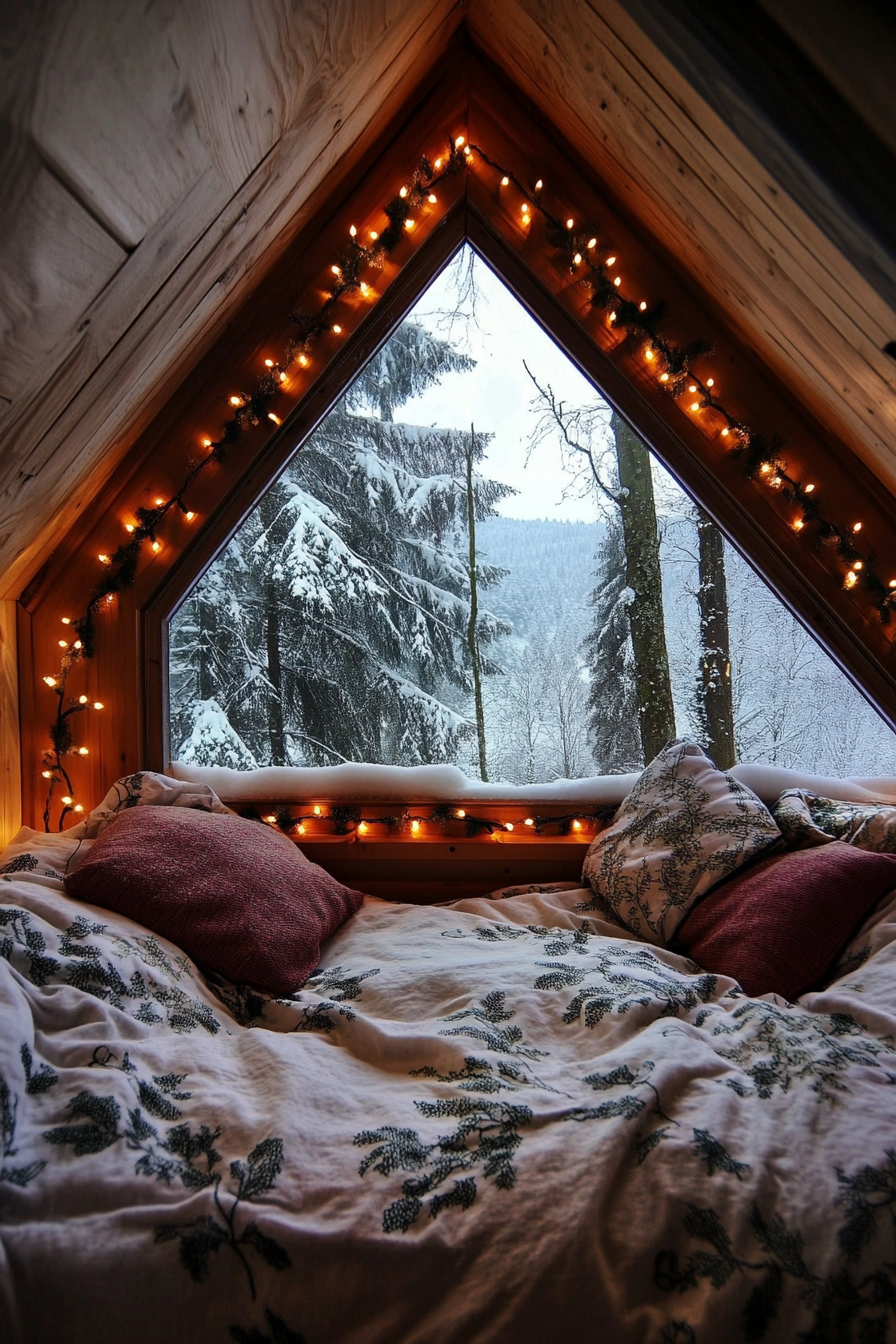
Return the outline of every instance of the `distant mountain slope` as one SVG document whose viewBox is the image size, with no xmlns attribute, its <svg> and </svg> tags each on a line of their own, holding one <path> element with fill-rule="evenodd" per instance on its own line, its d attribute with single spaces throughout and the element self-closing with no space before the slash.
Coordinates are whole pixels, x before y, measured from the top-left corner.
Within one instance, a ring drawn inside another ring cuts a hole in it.
<svg viewBox="0 0 896 1344">
<path fill-rule="evenodd" d="M 498 616 L 513 623 L 515 637 L 529 641 L 574 623 L 580 624 L 583 637 L 590 617 L 588 601 L 594 585 L 595 551 L 604 531 L 603 524 L 549 520 L 523 520 L 497 516 L 477 524 L 477 550 L 482 561 L 503 567 L 510 571 L 500 586 L 482 595 L 485 605 Z"/>
</svg>

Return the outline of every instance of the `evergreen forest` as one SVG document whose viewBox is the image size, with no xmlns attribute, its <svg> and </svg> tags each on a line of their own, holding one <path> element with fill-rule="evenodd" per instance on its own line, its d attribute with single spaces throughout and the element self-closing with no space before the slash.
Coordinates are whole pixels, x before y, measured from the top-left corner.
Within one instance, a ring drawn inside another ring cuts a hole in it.
<svg viewBox="0 0 896 1344">
<path fill-rule="evenodd" d="M 472 423 L 440 427 L 412 423 L 413 402 L 448 376 L 469 374 L 476 362 L 463 345 L 411 315 L 370 363 L 279 478 L 171 620 L 169 681 L 172 756 L 184 762 L 247 769 L 259 765 L 328 765 L 350 761 L 405 765 L 452 762 L 474 778 L 518 784 L 637 770 L 677 733 L 695 737 L 723 769 L 741 759 L 839 775 L 896 773 L 896 738 L 833 663 L 598 395 L 571 407 L 529 365 L 533 443 L 554 445 L 557 475 L 589 502 L 591 521 L 513 517 L 514 485 L 489 475 L 489 435 Z"/>
</svg>

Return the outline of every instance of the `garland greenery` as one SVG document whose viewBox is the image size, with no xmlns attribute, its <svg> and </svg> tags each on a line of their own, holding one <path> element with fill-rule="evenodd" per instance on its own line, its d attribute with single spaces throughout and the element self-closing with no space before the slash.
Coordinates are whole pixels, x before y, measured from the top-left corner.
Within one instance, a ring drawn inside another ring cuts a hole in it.
<svg viewBox="0 0 896 1344">
<path fill-rule="evenodd" d="M 694 364 L 712 349 L 703 339 L 679 345 L 662 334 L 663 305 L 634 302 L 623 295 L 612 252 L 598 246 L 598 225 L 578 229 L 573 218 L 561 219 L 545 208 L 541 181 L 530 190 L 513 173 L 459 135 L 434 162 L 423 155 L 405 187 L 383 207 L 387 227 L 362 241 L 353 225 L 350 240 L 331 267 L 325 299 L 315 312 L 296 310 L 288 314 L 296 329 L 280 362 L 269 361 L 251 392 L 230 397 L 232 412 L 215 440 L 205 439 L 206 455 L 191 463 L 179 487 L 169 498 L 136 508 L 128 539 L 110 555 L 100 555 L 105 572 L 91 592 L 83 615 L 69 622 L 75 638 L 61 641 L 62 652 L 58 673 L 42 678 L 58 697 L 56 717 L 49 730 L 51 746 L 43 755 L 43 776 L 49 781 L 43 817 L 49 832 L 54 788 L 64 785 L 59 831 L 70 812 L 81 813 L 63 758 L 88 752 L 74 744 L 71 720 L 84 709 L 103 709 L 102 702 L 67 696 L 69 675 L 80 662 L 95 655 L 95 614 L 118 593 L 134 584 L 143 546 L 159 550 L 158 531 L 172 510 L 193 519 L 187 500 L 193 484 L 212 463 L 222 463 L 247 430 L 269 420 L 278 426 L 282 421 L 271 409 L 291 368 L 307 366 L 309 354 L 325 331 L 342 332 L 333 318 L 334 308 L 347 295 L 367 293 L 366 271 L 380 269 L 402 239 L 414 229 L 414 213 L 437 204 L 436 187 L 478 159 L 495 173 L 503 189 L 512 185 L 521 197 L 521 223 L 528 229 L 535 213 L 543 222 L 545 238 L 590 294 L 590 306 L 605 313 L 611 326 L 645 345 L 645 356 L 670 397 L 692 396 L 691 412 L 712 411 L 722 421 L 721 437 L 732 441 L 728 451 L 740 459 L 747 479 L 762 481 L 799 507 L 794 530 L 809 528 L 818 547 L 832 546 L 847 567 L 843 586 L 867 591 L 882 625 L 889 625 L 896 605 L 896 580 L 884 583 L 872 552 L 858 549 L 859 522 L 847 529 L 824 516 L 813 484 L 803 484 L 789 473 L 780 436 L 756 429 L 730 413 L 714 391 L 714 381 L 694 373 Z M 469 824 L 492 830 L 502 824 L 471 819 Z M 378 824 L 388 819 L 357 817 L 355 824 Z"/>
</svg>

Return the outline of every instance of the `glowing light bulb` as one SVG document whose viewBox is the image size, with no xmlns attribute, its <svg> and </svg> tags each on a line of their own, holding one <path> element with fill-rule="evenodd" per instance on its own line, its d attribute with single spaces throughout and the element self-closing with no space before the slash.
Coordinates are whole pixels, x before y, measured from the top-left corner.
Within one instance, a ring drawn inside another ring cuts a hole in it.
<svg viewBox="0 0 896 1344">
<path fill-rule="evenodd" d="M 714 386 L 714 379 L 711 377 L 707 379 L 707 386 L 711 388 L 712 387 Z"/>
<path fill-rule="evenodd" d="M 52 778 L 52 771 L 48 770 L 41 771 L 43 778 L 48 779 Z"/>
<path fill-rule="evenodd" d="M 660 381 L 664 383 L 669 382 L 669 374 L 665 372 L 660 375 Z"/>
<path fill-rule="evenodd" d="M 352 224 L 349 230 L 350 235 L 352 238 L 356 237 L 357 233 L 356 227 Z"/>
<path fill-rule="evenodd" d="M 613 283 L 615 287 L 619 287 L 621 284 L 621 277 L 614 277 Z"/>
<path fill-rule="evenodd" d="M 98 556 L 99 561 L 104 564 L 109 564 L 109 556 L 104 553 L 100 553 Z"/>
<path fill-rule="evenodd" d="M 768 474 L 772 469 L 769 463 L 763 463 L 760 467 L 761 474 Z"/>
<path fill-rule="evenodd" d="M 342 333 L 342 329 L 341 325 L 333 323 L 332 330 L 337 335 Z"/>
<path fill-rule="evenodd" d="M 78 750 L 78 754 L 82 756 L 86 756 L 89 754 L 89 750 L 85 747 L 79 747 Z"/>
<path fill-rule="evenodd" d="M 274 412 L 268 412 L 268 419 L 278 426 L 282 423 L 281 419 Z"/>
<path fill-rule="evenodd" d="M 88 697 L 85 695 L 81 695 L 79 698 L 79 703 L 83 705 L 88 703 Z"/>
<path fill-rule="evenodd" d="M 411 830 L 415 833 L 419 832 L 420 826 L 420 822 L 417 820 L 413 820 L 411 823 Z"/>
<path fill-rule="evenodd" d="M 264 817 L 265 821 L 270 824 L 274 824 L 276 821 L 276 815 L 268 815 Z"/>
<path fill-rule="evenodd" d="M 67 617 L 62 617 L 60 622 L 66 625 L 71 625 L 71 620 Z"/>
<path fill-rule="evenodd" d="M 848 588 L 854 586 L 857 580 L 857 575 L 853 571 L 849 571 L 845 577 L 845 583 Z"/>
<path fill-rule="evenodd" d="M 399 194 L 402 199 L 406 198 L 408 194 L 407 188 L 404 185 L 400 190 Z"/>
<path fill-rule="evenodd" d="M 434 163 L 434 167 L 436 171 L 440 170 L 442 165 L 442 158 L 437 158 Z"/>
<path fill-rule="evenodd" d="M 524 824 L 527 826 L 534 826 L 535 823 L 533 818 L 526 818 Z"/>
<path fill-rule="evenodd" d="M 524 202 L 521 207 L 521 211 L 525 216 L 529 211 L 529 207 L 528 203 Z"/>
<path fill-rule="evenodd" d="M 574 222 L 572 218 L 568 218 L 566 221 L 566 226 L 568 230 L 572 230 L 573 226 L 574 226 Z"/>
<path fill-rule="evenodd" d="M 335 264 L 331 266 L 331 271 L 334 275 L 338 277 L 342 274 L 339 266 Z"/>
<path fill-rule="evenodd" d="M 111 604 L 114 600 L 114 593 L 108 593 L 106 597 L 107 604 Z"/>
<path fill-rule="evenodd" d="M 73 810 L 77 813 L 82 813 L 84 809 L 83 810 L 83 805 L 77 804 Z"/>
<path fill-rule="evenodd" d="M 690 408 L 692 412 L 696 412 L 700 410 L 700 402 L 692 402 Z"/>
<path fill-rule="evenodd" d="M 93 707 L 97 710 L 103 710 L 104 706 L 103 702 L 95 701 Z"/>
<path fill-rule="evenodd" d="M 155 540 L 152 544 L 151 548 L 154 553 L 158 553 L 161 549 L 161 543 Z"/>
<path fill-rule="evenodd" d="M 367 283 L 363 281 L 361 281 L 359 286 L 361 294 L 366 296 L 369 290 L 369 287 Z"/>
<path fill-rule="evenodd" d="M 128 533 L 132 533 L 136 530 L 133 524 L 125 524 L 125 529 Z"/>
<path fill-rule="evenodd" d="M 502 177 L 500 185 L 505 186 L 509 185 L 509 177 L 506 175 Z"/>
<path fill-rule="evenodd" d="M 361 821 L 358 825 L 358 834 L 366 834 L 369 828 L 367 822 Z"/>
<path fill-rule="evenodd" d="M 465 146 L 463 150 L 464 155 L 468 158 L 472 155 L 472 151 L 469 146 Z"/>
<path fill-rule="evenodd" d="M 615 311 L 612 311 L 609 315 L 608 321 L 612 324 L 616 322 L 617 315 Z"/>
<path fill-rule="evenodd" d="M 590 250 L 596 246 L 597 240 L 594 236 L 587 242 L 587 248 Z"/>
<path fill-rule="evenodd" d="M 888 586 L 892 589 L 896 589 L 896 579 L 894 579 L 890 581 Z"/>
<path fill-rule="evenodd" d="M 82 648 L 82 641 L 79 639 L 74 641 L 73 646 L 74 649 L 79 650 Z"/>
<path fill-rule="evenodd" d="M 298 358 L 299 364 L 303 367 L 307 367 L 308 363 L 308 358 L 304 354 L 300 354 Z"/>
<path fill-rule="evenodd" d="M 801 531 L 804 526 L 804 520 L 798 518 L 793 524 L 794 530 L 798 532 Z"/>
<path fill-rule="evenodd" d="M 186 521 L 191 522 L 195 519 L 196 515 L 194 511 L 188 511 L 184 514 Z"/>
<path fill-rule="evenodd" d="M 649 347 L 645 352 L 645 357 L 647 361 L 652 361 L 654 358 L 654 351 Z"/>
<path fill-rule="evenodd" d="M 286 384 L 288 382 L 286 373 L 281 371 L 278 376 L 279 376 L 279 380 L 281 384 Z"/>
<path fill-rule="evenodd" d="M 815 489 L 815 484 L 808 484 L 805 488 L 805 493 L 812 493 Z"/>
<path fill-rule="evenodd" d="M 688 386 L 688 392 L 695 393 L 697 390 L 697 385 L 693 383 Z"/>
<path fill-rule="evenodd" d="M 578 820 L 574 820 L 572 823 L 572 828 L 577 831 L 581 830 L 581 822 Z"/>
<path fill-rule="evenodd" d="M 454 140 L 455 148 L 461 148 L 465 141 L 465 136 L 459 136 Z"/>
<path fill-rule="evenodd" d="M 464 809 L 461 808 L 456 810 L 456 816 L 459 820 L 465 818 L 466 814 Z M 890 586 L 896 586 L 896 580 L 894 584 Z"/>
<path fill-rule="evenodd" d="M 540 178 L 535 185 L 535 190 L 538 191 L 542 190 L 543 186 L 543 182 Z"/>
<path fill-rule="evenodd" d="M 63 649 L 68 648 L 67 641 L 63 640 L 58 640 L 58 646 Z"/>
<path fill-rule="evenodd" d="M 376 241 L 379 236 L 378 232 L 375 230 L 370 230 L 369 236 L 372 241 Z"/>
<path fill-rule="evenodd" d="M 729 435 L 730 431 L 727 427 L 722 429 L 721 434 L 723 437 L 727 437 Z"/>
<path fill-rule="evenodd" d="M 770 485 L 775 488 L 779 487 L 782 483 L 782 479 L 778 474 L 771 479 Z"/>
<path fill-rule="evenodd" d="M 862 523 L 858 522 L 853 525 L 853 532 L 856 533 L 860 532 L 862 529 Z"/>
<path fill-rule="evenodd" d="M 240 397 L 234 395 L 229 398 L 230 406 L 239 407 L 242 403 Z"/>
<path fill-rule="evenodd" d="M 615 255 L 607 258 L 606 263 L 607 266 L 613 266 L 617 259 Z"/>
<path fill-rule="evenodd" d="M 212 441 L 209 437 L 202 438 L 202 446 L 208 448 L 212 446 Z"/>
<path fill-rule="evenodd" d="M 511 832 L 514 830 L 514 824 L 511 822 L 506 822 L 504 828 L 506 831 Z"/>
<path fill-rule="evenodd" d="M 73 802 L 73 798 L 69 795 L 64 795 L 61 800 L 63 804 L 67 807 L 72 806 Z"/>
<path fill-rule="evenodd" d="M 860 571 L 863 567 L 863 561 L 856 561 L 853 565 L 853 569 L 856 571 Z"/>
<path fill-rule="evenodd" d="M 647 306 L 646 301 L 642 301 L 639 305 L 639 311 L 646 311 Z"/>
<path fill-rule="evenodd" d="M 581 263 L 582 259 L 581 253 L 574 253 L 573 264 L 577 266 Z"/>
<path fill-rule="evenodd" d="M 427 198 L 428 202 L 433 205 L 437 203 L 437 198 L 434 193 L 430 193 Z"/>
<path fill-rule="evenodd" d="M 297 827 L 298 834 L 303 835 L 306 833 L 306 828 L 304 824 L 300 822 Z"/>
<path fill-rule="evenodd" d="M 264 362 L 266 367 L 271 368 L 274 366 L 274 361 L 268 358 Z"/>
<path fill-rule="evenodd" d="M 323 811 L 319 805 L 315 805 L 313 809 L 314 815 L 319 817 Z"/>
<path fill-rule="evenodd" d="M 406 219 L 404 226 L 407 231 L 412 231 L 415 226 L 415 221 L 411 219 Z"/>
<path fill-rule="evenodd" d="M 156 498 L 154 501 L 154 505 L 157 507 L 161 507 L 165 501 L 161 498 Z"/>
</svg>

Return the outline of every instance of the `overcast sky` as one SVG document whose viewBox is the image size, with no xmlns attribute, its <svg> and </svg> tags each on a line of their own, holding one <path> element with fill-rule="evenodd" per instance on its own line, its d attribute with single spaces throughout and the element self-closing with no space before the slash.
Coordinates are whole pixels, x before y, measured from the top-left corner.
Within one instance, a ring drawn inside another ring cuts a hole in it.
<svg viewBox="0 0 896 1344">
<path fill-rule="evenodd" d="M 482 474 L 515 486 L 520 493 L 506 498 L 497 507 L 504 516 L 592 521 L 598 516 L 595 496 L 561 498 L 570 478 L 563 470 L 557 442 L 539 444 L 526 462 L 528 442 L 539 416 L 531 404 L 536 393 L 523 365 L 524 359 L 543 386 L 550 384 L 558 398 L 571 405 L 592 404 L 600 395 L 485 264 L 477 258 L 475 267 L 480 296 L 477 307 L 478 326 L 456 324 L 450 340 L 478 360 L 474 371 L 447 375 L 438 386 L 403 406 L 399 417 L 406 422 L 464 430 L 472 424 L 479 430 L 494 433 Z M 449 334 L 431 314 L 456 307 L 449 266 L 422 297 L 411 315 L 441 336 Z"/>
</svg>

